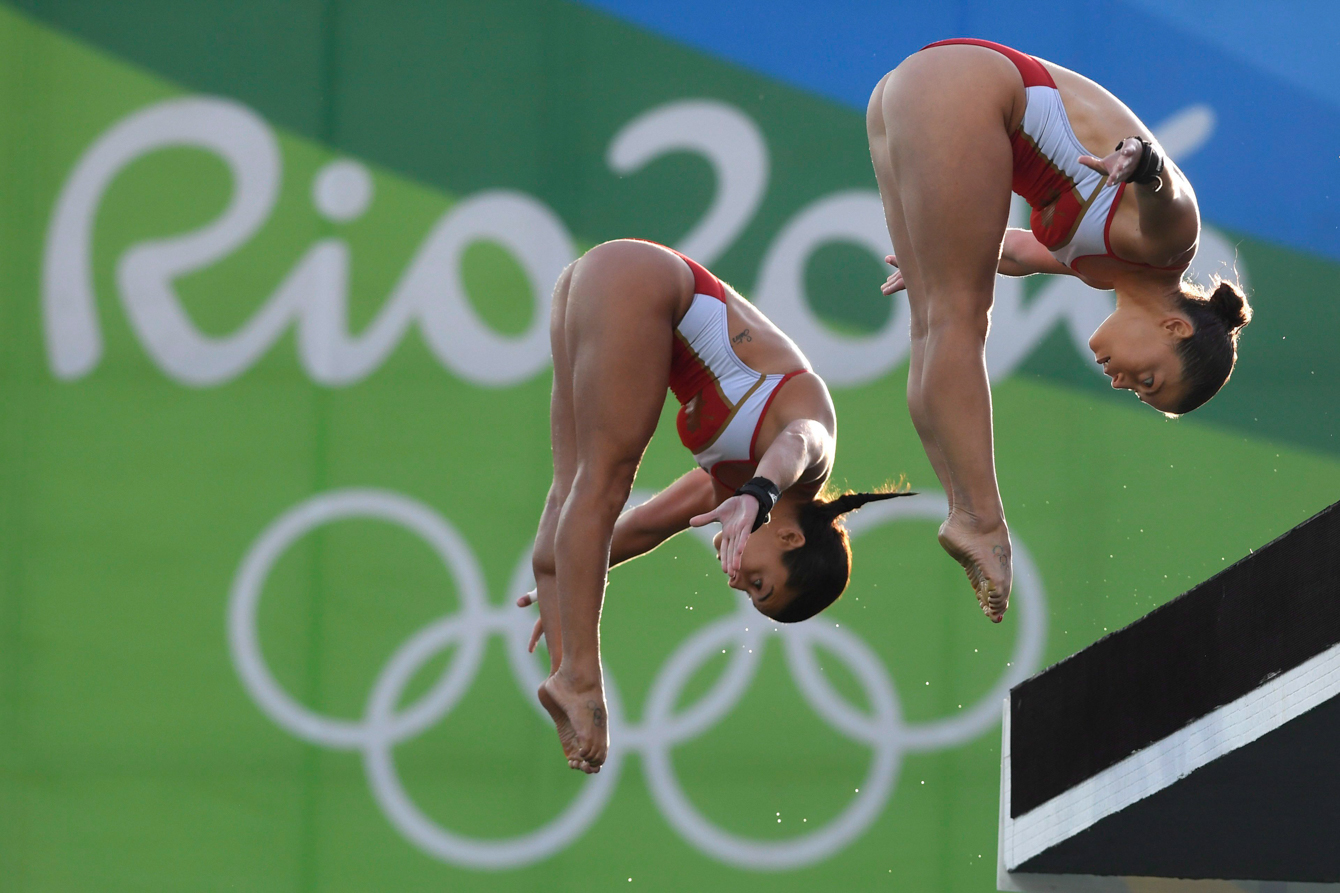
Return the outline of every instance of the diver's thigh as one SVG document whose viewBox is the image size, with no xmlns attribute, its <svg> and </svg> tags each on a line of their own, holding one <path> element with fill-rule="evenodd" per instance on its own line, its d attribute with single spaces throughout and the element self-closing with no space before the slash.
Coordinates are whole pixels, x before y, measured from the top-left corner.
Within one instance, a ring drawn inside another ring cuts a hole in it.
<svg viewBox="0 0 1340 893">
<path fill-rule="evenodd" d="M 911 57 L 887 82 L 883 93 L 883 115 L 888 134 L 889 167 L 922 292 L 949 289 L 991 290 L 1009 210 L 1013 157 L 1007 126 L 1020 82 L 1009 61 L 995 52 L 974 47 L 948 47 Z M 972 64 L 967 71 L 945 65 L 945 57 L 930 60 L 935 64 L 914 64 L 920 56 L 965 49 Z"/>
<path fill-rule="evenodd" d="M 675 310 L 690 274 L 681 259 L 656 246 L 622 242 L 597 246 L 579 262 L 570 285 L 565 322 L 565 346 L 572 370 L 573 414 L 578 466 L 594 462 L 637 462 L 654 432 L 668 390 Z"/>
<path fill-rule="evenodd" d="M 550 336 L 553 365 L 553 381 L 550 416 L 551 444 L 554 470 L 553 491 L 561 502 L 570 488 L 576 459 L 575 422 L 573 394 L 572 367 L 566 344 L 566 317 L 572 276 L 579 260 L 568 266 L 560 276 L 554 291 L 551 315 Z"/>
</svg>

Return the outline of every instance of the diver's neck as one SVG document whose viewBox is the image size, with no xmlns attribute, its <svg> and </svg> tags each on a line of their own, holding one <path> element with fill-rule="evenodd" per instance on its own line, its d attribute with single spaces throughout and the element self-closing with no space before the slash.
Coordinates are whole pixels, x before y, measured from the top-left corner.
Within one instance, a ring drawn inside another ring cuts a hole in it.
<svg viewBox="0 0 1340 893">
<path fill-rule="evenodd" d="M 800 504 L 812 501 L 811 498 L 805 496 L 798 492 L 798 488 L 794 486 L 784 491 L 770 512 L 770 517 L 774 520 L 782 520 L 794 522 L 798 521 Z"/>
<path fill-rule="evenodd" d="M 1114 290 L 1116 297 L 1116 307 L 1117 311 L 1135 309 L 1158 312 L 1177 308 L 1177 299 L 1181 293 L 1181 282 L 1180 275 L 1154 277 L 1147 275 L 1123 277 L 1114 283 Z"/>
</svg>

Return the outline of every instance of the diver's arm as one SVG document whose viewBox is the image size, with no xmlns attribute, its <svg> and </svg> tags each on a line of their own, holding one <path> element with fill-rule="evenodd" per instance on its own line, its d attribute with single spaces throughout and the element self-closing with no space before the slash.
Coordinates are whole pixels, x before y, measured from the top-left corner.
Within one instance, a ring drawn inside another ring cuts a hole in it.
<svg viewBox="0 0 1340 893">
<path fill-rule="evenodd" d="M 1137 183 L 1130 179 L 1143 155 L 1143 146 L 1139 138 L 1131 137 L 1123 140 L 1113 153 L 1101 159 L 1086 155 L 1080 156 L 1079 163 L 1108 176 L 1107 184 L 1126 182 L 1136 197 L 1140 236 L 1145 244 L 1140 253 L 1152 265 L 1173 267 L 1189 262 L 1194 255 L 1200 235 L 1200 218 L 1194 190 L 1181 170 L 1164 154 L 1163 170 L 1148 183 Z M 1153 141 L 1154 149 L 1162 155 L 1162 147 Z"/>
<path fill-rule="evenodd" d="M 1146 185 L 1131 183 L 1136 195 L 1140 233 L 1147 243 L 1149 255 L 1156 266 L 1176 266 L 1193 258 L 1198 244 L 1200 229 L 1199 211 L 1194 192 L 1180 170 L 1169 160 L 1160 176 L 1162 187 L 1156 189 L 1160 182 Z"/>
<path fill-rule="evenodd" d="M 625 511 L 620 515 L 614 527 L 610 558 L 611 567 L 653 550 L 667 539 L 688 528 L 691 517 L 713 510 L 717 503 L 713 481 L 709 474 L 701 468 L 695 468 L 658 493 L 645 503 Z"/>
<path fill-rule="evenodd" d="M 1040 273 L 1063 275 L 1075 275 L 1074 271 L 1056 259 L 1046 247 L 1041 244 L 1030 230 L 1011 228 L 1005 231 L 998 271 L 1003 276 L 1020 277 Z"/>
<path fill-rule="evenodd" d="M 1061 275 L 1076 275 L 1074 271 L 1057 260 L 1036 238 L 1031 231 L 1026 229 L 1010 228 L 1005 233 L 998 268 L 1000 275 L 1019 277 L 1042 273 Z M 886 255 L 885 262 L 895 268 L 881 287 L 883 295 L 892 295 L 906 288 L 906 282 L 895 255 Z"/>
<path fill-rule="evenodd" d="M 805 477 L 814 477 L 813 470 L 827 471 L 834 449 L 834 438 L 820 422 L 812 419 L 798 419 L 789 423 L 774 439 L 758 462 L 756 476 L 766 478 L 776 484 L 782 493 Z"/>
</svg>

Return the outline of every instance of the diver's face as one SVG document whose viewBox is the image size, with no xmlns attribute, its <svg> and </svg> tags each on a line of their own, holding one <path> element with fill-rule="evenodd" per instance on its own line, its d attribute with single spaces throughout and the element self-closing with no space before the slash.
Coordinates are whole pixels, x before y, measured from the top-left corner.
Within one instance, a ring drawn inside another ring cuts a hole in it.
<svg viewBox="0 0 1340 893">
<path fill-rule="evenodd" d="M 1177 343 L 1191 333 L 1189 321 L 1177 314 L 1153 314 L 1139 310 L 1125 312 L 1118 310 L 1106 319 L 1089 340 L 1089 346 L 1114 388 L 1131 390 L 1145 403 L 1163 412 L 1174 412 L 1185 392 L 1181 360 L 1177 353 Z"/>
<path fill-rule="evenodd" d="M 788 588 L 789 573 L 782 559 L 782 553 L 803 543 L 803 537 L 797 528 L 774 519 L 750 535 L 745 544 L 739 570 L 728 582 L 731 587 L 746 594 L 756 609 L 766 616 L 775 617 L 792 602 L 795 596 Z M 719 552 L 723 534 L 718 531 L 713 540 L 714 548 Z"/>
</svg>

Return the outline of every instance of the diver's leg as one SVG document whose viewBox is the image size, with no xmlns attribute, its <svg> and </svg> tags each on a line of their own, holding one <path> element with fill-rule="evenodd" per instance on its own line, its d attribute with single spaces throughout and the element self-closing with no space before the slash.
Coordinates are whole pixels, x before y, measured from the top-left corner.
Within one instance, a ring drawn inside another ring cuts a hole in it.
<svg viewBox="0 0 1340 893">
<path fill-rule="evenodd" d="M 562 636 L 559 612 L 554 544 L 561 508 L 571 487 L 576 455 L 572 390 L 571 364 L 567 355 L 564 322 L 574 263 L 565 269 L 556 283 L 551 310 L 550 335 L 554 374 L 551 401 L 551 446 L 554 474 L 541 517 L 532 555 L 532 566 L 536 584 L 536 594 L 546 643 L 550 656 L 550 674 L 558 668 L 562 655 Z M 549 710 L 555 722 L 561 745 L 570 767 L 579 769 L 581 764 L 575 732 L 563 713 Z M 543 705 L 546 697 L 541 689 L 540 699 Z"/>
<path fill-rule="evenodd" d="M 599 647 L 599 624 L 614 525 L 630 494 L 641 457 L 655 429 L 668 389 L 675 312 L 685 294 L 692 292 L 692 275 L 683 261 L 663 248 L 639 242 L 619 241 L 595 247 L 576 264 L 570 284 L 565 319 L 565 346 L 571 366 L 575 454 L 573 477 L 559 514 L 554 542 L 558 611 L 563 636 L 561 662 L 541 689 L 541 700 L 558 723 L 560 714 L 572 726 L 583 771 L 598 771 L 608 751 L 608 732 Z"/>
<path fill-rule="evenodd" d="M 551 448 L 554 473 L 541 517 L 533 551 L 532 566 L 537 586 L 537 597 L 551 662 L 551 672 L 558 667 L 562 654 L 562 637 L 557 608 L 554 542 L 561 507 L 570 489 L 575 469 L 576 454 L 571 371 L 564 336 L 564 320 L 574 263 L 563 271 L 555 286 L 551 312 L 550 335 L 554 377 L 551 398 Z"/>
<path fill-rule="evenodd" d="M 867 127 L 872 161 L 883 203 L 888 231 L 908 295 L 922 293 L 920 275 L 916 255 L 909 236 L 895 185 L 896 179 L 889 151 L 882 98 L 887 76 L 873 90 L 867 114 Z M 947 462 L 926 418 L 923 396 L 922 371 L 928 327 L 928 318 L 924 301 L 910 301 L 911 314 L 910 333 L 910 356 L 907 391 L 909 413 L 929 461 L 952 508 L 953 492 Z"/>
<path fill-rule="evenodd" d="M 986 614 L 996 621 L 1004 614 L 1012 581 L 1011 548 L 994 469 L 991 403 L 984 351 L 1002 238 L 1008 221 L 1013 158 L 1007 127 L 1021 96 L 1022 82 L 1012 64 L 999 54 L 979 47 L 936 48 L 910 57 L 886 81 L 881 100 L 893 176 L 892 195 L 900 207 L 912 253 L 914 279 L 907 288 L 914 315 L 923 314 L 925 330 L 920 349 L 920 375 L 913 398 L 930 439 L 938 447 L 949 475 L 952 510 L 940 533 L 941 544 L 964 567 Z"/>
</svg>

